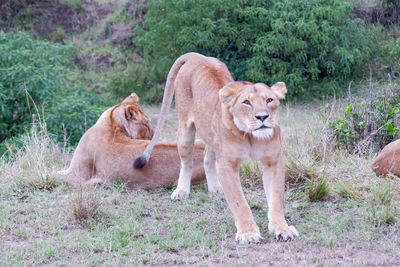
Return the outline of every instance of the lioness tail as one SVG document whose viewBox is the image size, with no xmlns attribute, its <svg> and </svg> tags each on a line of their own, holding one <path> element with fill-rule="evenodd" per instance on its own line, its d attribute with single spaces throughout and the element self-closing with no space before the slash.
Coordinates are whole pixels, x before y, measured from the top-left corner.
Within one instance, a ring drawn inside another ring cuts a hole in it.
<svg viewBox="0 0 400 267">
<path fill-rule="evenodd" d="M 186 62 L 190 53 L 183 55 L 176 60 L 170 70 L 168 74 L 165 88 L 163 98 L 161 109 L 155 131 L 152 139 L 141 156 L 136 159 L 133 165 L 135 169 L 139 169 L 145 166 L 149 160 L 152 151 L 157 141 L 158 141 L 161 130 L 162 130 L 173 98 L 174 90 L 173 86 L 177 75 L 180 69 Z"/>
</svg>

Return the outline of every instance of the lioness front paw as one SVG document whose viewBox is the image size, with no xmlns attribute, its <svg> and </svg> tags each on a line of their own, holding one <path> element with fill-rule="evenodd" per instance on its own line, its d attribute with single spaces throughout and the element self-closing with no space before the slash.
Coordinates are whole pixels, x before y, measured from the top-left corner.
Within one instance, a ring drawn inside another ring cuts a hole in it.
<svg viewBox="0 0 400 267">
<path fill-rule="evenodd" d="M 237 243 L 240 244 L 245 244 L 258 243 L 263 239 L 261 236 L 259 231 L 254 231 L 256 232 L 247 232 L 239 234 L 240 233 L 236 233 L 236 237 L 235 238 Z"/>
<path fill-rule="evenodd" d="M 281 227 L 277 228 L 270 226 L 269 225 L 269 230 L 271 233 L 275 233 L 276 238 L 278 241 L 282 241 L 287 242 L 285 241 L 290 241 L 294 240 L 294 238 L 299 236 L 299 234 L 295 227 L 293 226 Z"/>
<path fill-rule="evenodd" d="M 171 195 L 171 200 L 183 200 L 188 198 L 190 192 L 180 189 L 176 188 L 178 189 L 175 189 Z"/>
</svg>

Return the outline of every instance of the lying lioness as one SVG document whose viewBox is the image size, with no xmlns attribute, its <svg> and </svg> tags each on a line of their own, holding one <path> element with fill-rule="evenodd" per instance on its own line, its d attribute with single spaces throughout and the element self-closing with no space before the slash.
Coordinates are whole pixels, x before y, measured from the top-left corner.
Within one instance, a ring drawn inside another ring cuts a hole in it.
<svg viewBox="0 0 400 267">
<path fill-rule="evenodd" d="M 122 102 L 106 110 L 97 121 L 81 138 L 72 158 L 69 169 L 57 172 L 61 179 L 75 185 L 86 184 L 111 183 L 117 179 L 126 183 L 128 187 L 137 187 L 148 189 L 171 186 L 175 184 L 179 175 L 179 158 L 176 144 L 156 144 L 154 150 L 154 157 L 145 168 L 138 170 L 134 169 L 132 165 L 133 160 L 142 154 L 150 141 L 137 139 L 150 139 L 153 135 L 153 130 L 147 116 L 143 113 L 138 105 L 138 96 L 133 93 Z M 203 166 L 204 144 L 196 144 L 194 151 L 194 182 L 198 183 L 205 180 L 205 176 Z"/>
<path fill-rule="evenodd" d="M 392 174 L 397 176 L 400 177 L 400 140 L 396 140 L 386 145 L 376 158 L 372 164 L 372 169 L 379 175 L 385 176 L 389 174 Z"/>
<path fill-rule="evenodd" d="M 263 167 L 263 181 L 268 203 L 269 230 L 275 233 L 277 240 L 292 240 L 298 233 L 294 226 L 288 226 L 284 216 L 284 193 L 285 175 L 284 164 L 281 154 L 281 138 L 278 117 L 280 104 L 279 100 L 284 98 L 287 91 L 285 83 L 279 82 L 270 87 L 262 83 L 238 82 L 234 81 L 225 64 L 215 58 L 208 57 L 195 53 L 188 53 L 178 58 L 173 65 L 168 75 L 159 120 L 152 140 L 142 156 L 135 161 L 135 167 L 139 168 L 154 160 L 154 154 L 150 155 L 160 133 L 175 91 L 175 102 L 179 120 L 178 139 L 178 148 L 181 161 L 181 169 L 177 189 L 171 194 L 171 199 L 182 199 L 188 197 L 190 190 L 190 185 L 193 168 L 193 146 L 196 132 L 206 144 L 205 169 L 208 186 L 210 191 L 218 192 L 222 189 L 229 206 L 233 214 L 237 231 L 236 240 L 240 243 L 258 242 L 261 238 L 260 232 L 255 222 L 251 211 L 247 203 L 240 184 L 239 169 L 242 161 L 246 159 L 260 160 Z"/>
</svg>

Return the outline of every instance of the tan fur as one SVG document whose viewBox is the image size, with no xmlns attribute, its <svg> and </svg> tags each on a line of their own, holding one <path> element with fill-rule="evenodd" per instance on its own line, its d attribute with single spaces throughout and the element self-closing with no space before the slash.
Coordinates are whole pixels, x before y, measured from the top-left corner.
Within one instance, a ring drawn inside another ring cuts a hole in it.
<svg viewBox="0 0 400 267">
<path fill-rule="evenodd" d="M 171 186 L 175 184 L 179 175 L 179 157 L 176 144 L 155 144 L 153 158 L 145 168 L 138 170 L 133 168 L 132 161 L 143 152 L 153 134 L 153 130 L 147 116 L 143 113 L 138 105 L 138 98 L 136 94 L 132 94 L 121 103 L 110 108 L 102 114 L 96 124 L 89 129 L 82 137 L 75 151 L 68 170 L 57 172 L 61 179 L 76 186 L 83 184 L 112 183 L 117 179 L 126 183 L 128 187 L 137 187 L 147 189 Z M 205 180 L 205 176 L 203 166 L 204 144 L 197 144 L 195 148 L 194 163 L 194 182 L 199 183 Z"/>
<path fill-rule="evenodd" d="M 392 174 L 396 176 L 400 177 L 400 140 L 396 140 L 386 145 L 373 162 L 371 167 L 375 171 L 377 175 L 385 176 L 389 174 Z"/>
<path fill-rule="evenodd" d="M 295 228 L 288 225 L 284 217 L 284 164 L 281 154 L 281 143 L 280 128 L 278 122 L 279 100 L 283 98 L 287 92 L 285 84 L 281 82 L 269 87 L 263 83 L 235 82 L 227 68 L 222 62 L 217 59 L 194 53 L 188 53 L 177 59 L 169 72 L 159 119 L 152 142 L 156 142 L 174 93 L 179 122 L 178 137 L 178 148 L 181 160 L 181 169 L 177 189 L 171 194 L 171 199 L 181 199 L 187 197 L 190 191 L 190 179 L 193 168 L 192 153 L 194 138 L 196 132 L 206 144 L 205 169 L 209 191 L 216 192 L 223 191 L 233 215 L 237 229 L 236 240 L 240 243 L 258 242 L 261 238 L 260 233 L 243 193 L 240 182 L 239 169 L 243 160 L 248 159 L 259 160 L 262 164 L 264 173 L 263 180 L 269 208 L 268 214 L 270 231 L 275 233 L 279 240 L 291 240 L 298 234 Z M 140 159 L 148 159 L 151 152 L 151 144 Z"/>
</svg>

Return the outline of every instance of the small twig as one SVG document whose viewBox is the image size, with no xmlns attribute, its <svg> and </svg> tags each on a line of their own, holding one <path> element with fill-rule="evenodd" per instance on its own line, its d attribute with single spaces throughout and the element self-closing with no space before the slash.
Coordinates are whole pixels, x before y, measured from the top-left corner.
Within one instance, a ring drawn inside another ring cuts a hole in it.
<svg viewBox="0 0 400 267">
<path fill-rule="evenodd" d="M 388 74 L 389 82 L 389 86 L 390 94 L 393 98 L 393 93 L 394 95 L 393 90 L 392 78 L 389 72 Z"/>
<path fill-rule="evenodd" d="M 370 70 L 369 85 L 369 96 L 371 100 L 372 98 L 372 88 L 373 90 L 372 81 L 372 69 L 370 66 Z"/>
<path fill-rule="evenodd" d="M 349 99 L 351 104 L 353 105 L 353 101 L 352 97 L 351 90 L 352 81 L 351 80 L 348 86 L 348 93 Z"/>
</svg>

